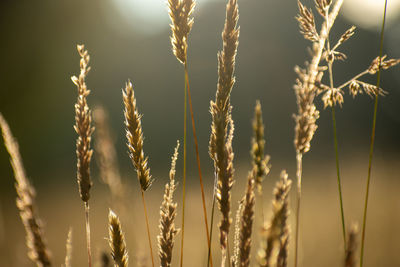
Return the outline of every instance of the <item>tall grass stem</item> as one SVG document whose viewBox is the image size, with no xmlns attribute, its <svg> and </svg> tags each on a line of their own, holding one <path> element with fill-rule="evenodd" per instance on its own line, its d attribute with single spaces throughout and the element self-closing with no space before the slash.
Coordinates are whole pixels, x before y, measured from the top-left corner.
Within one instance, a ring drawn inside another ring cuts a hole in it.
<svg viewBox="0 0 400 267">
<path fill-rule="evenodd" d="M 92 265 L 91 247 L 90 232 L 89 212 L 89 204 L 88 202 L 84 202 L 85 208 L 85 214 L 86 232 L 87 249 L 88 257 L 88 266 L 91 267 Z"/>
<path fill-rule="evenodd" d="M 144 192 L 141 188 L 141 193 L 143 205 L 145 217 L 147 232 L 149 244 L 151 259 L 152 263 L 152 267 L 154 267 L 154 261 L 152 245 L 150 234 L 150 230 L 149 225 L 147 211 L 144 195 Z"/>
<path fill-rule="evenodd" d="M 337 179 L 338 189 L 340 204 L 341 220 L 342 226 L 342 230 L 344 245 L 344 250 L 346 251 L 347 244 L 346 237 L 346 232 L 345 223 L 344 212 L 343 201 L 341 185 L 340 171 L 339 164 L 338 148 L 337 133 L 336 121 L 335 108 L 336 107 L 332 106 L 332 119 L 333 129 L 334 139 L 335 155 L 336 165 Z"/>
<path fill-rule="evenodd" d="M 296 223 L 295 230 L 296 228 L 295 235 L 295 253 L 294 266 L 297 267 L 298 261 L 298 253 L 299 233 L 299 228 L 300 212 L 301 192 L 301 188 L 302 168 L 302 158 L 303 154 L 299 152 L 298 151 L 296 156 L 297 168 L 296 174 L 297 182 L 297 195 L 296 216 Z"/>
<path fill-rule="evenodd" d="M 367 214 L 368 202 L 371 172 L 373 155 L 375 138 L 376 122 L 378 102 L 378 93 L 375 97 L 374 108 L 373 119 L 371 137 L 369 157 L 368 172 L 366 190 L 364 209 L 363 221 L 362 232 L 361 242 L 360 259 L 360 267 L 364 266 L 363 265 L 363 261 L 365 241 Z M 382 58 L 383 50 L 384 30 L 386 19 L 387 4 L 387 0 L 385 0 L 384 12 L 383 17 L 380 38 L 379 57 Z M 379 63 L 379 68 L 377 74 L 377 88 L 380 88 L 381 68 L 381 59 Z"/>
<path fill-rule="evenodd" d="M 182 196 L 183 200 L 182 201 L 182 221 L 181 232 L 182 230 L 181 241 L 180 262 L 180 267 L 183 267 L 183 258 L 184 240 L 185 220 L 185 200 L 186 178 L 186 160 L 187 154 L 186 156 L 187 144 L 187 92 L 186 88 L 187 84 L 186 79 L 186 67 L 185 69 L 185 74 L 184 95 L 184 127 L 183 148 L 183 177 Z"/>
<path fill-rule="evenodd" d="M 187 60 L 185 63 L 185 80 L 187 88 L 188 98 L 189 102 L 189 106 L 191 118 L 193 133 L 194 141 L 195 145 L 196 159 L 198 169 L 200 186 L 201 190 L 202 202 L 204 217 L 205 225 L 207 240 L 208 249 L 210 252 L 210 257 L 209 255 L 208 259 L 210 262 L 211 267 L 213 267 L 213 264 L 211 251 L 210 247 L 211 245 L 210 241 L 210 237 L 208 227 L 208 223 L 206 206 L 205 199 L 204 188 L 201 169 L 199 152 L 198 143 L 196 132 L 193 109 L 192 104 L 190 87 L 188 73 Z"/>
</svg>

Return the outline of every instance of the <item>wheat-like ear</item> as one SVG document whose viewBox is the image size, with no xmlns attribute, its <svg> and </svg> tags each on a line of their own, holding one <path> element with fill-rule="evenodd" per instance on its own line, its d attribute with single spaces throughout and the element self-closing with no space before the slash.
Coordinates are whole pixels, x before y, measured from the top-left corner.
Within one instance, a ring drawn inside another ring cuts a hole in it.
<svg viewBox="0 0 400 267">
<path fill-rule="evenodd" d="M 255 181 L 257 188 L 259 194 L 262 194 L 262 182 L 265 176 L 269 173 L 270 169 L 270 163 L 269 165 L 270 155 L 264 155 L 264 148 L 265 144 L 264 133 L 264 126 L 262 116 L 261 104 L 258 100 L 255 107 L 253 123 L 253 130 L 254 136 L 252 140 L 252 149 L 251 153 L 253 158 L 253 163 L 256 167 L 256 174 Z"/>
<path fill-rule="evenodd" d="M 143 192 L 147 190 L 151 185 L 153 180 L 150 174 L 150 170 L 148 166 L 148 158 L 144 156 L 143 145 L 143 136 L 141 122 L 141 116 L 137 110 L 136 101 L 134 94 L 132 83 L 129 81 L 126 85 L 125 90 L 123 90 L 123 99 L 125 108 L 124 113 L 125 117 L 126 135 L 128 142 L 129 155 L 135 168 L 137 172 L 137 176 L 140 183 L 141 188 Z"/>
<path fill-rule="evenodd" d="M 232 147 L 233 129 L 234 129 L 231 115 L 230 94 L 235 81 L 234 76 L 235 59 L 238 45 L 239 29 L 237 28 L 238 14 L 238 6 L 236 0 L 229 0 L 226 7 L 226 17 L 224 29 L 222 33 L 223 45 L 223 50 L 218 55 L 218 82 L 215 102 L 211 101 L 210 111 L 212 115 L 212 123 L 209 150 L 210 157 L 214 160 L 217 182 L 217 189 L 216 198 L 218 202 L 218 206 L 222 214 L 221 221 L 219 225 L 220 231 L 220 242 L 222 253 L 222 259 L 221 266 L 224 266 L 226 261 L 229 229 L 231 222 L 230 212 L 231 188 L 233 184 L 233 152 Z"/>
<path fill-rule="evenodd" d="M 91 93 L 87 88 L 85 80 L 87 75 L 90 70 L 89 63 L 90 57 L 88 53 L 84 48 L 84 45 L 78 45 L 77 49 L 80 56 L 80 72 L 79 77 L 72 76 L 71 79 L 78 89 L 78 97 L 77 102 L 75 105 L 75 119 L 76 123 L 74 128 L 78 136 L 76 143 L 77 165 L 77 177 L 81 199 L 85 202 L 88 202 L 90 195 L 90 190 L 92 183 L 90 176 L 90 164 L 93 151 L 90 149 L 91 136 L 94 130 L 91 124 L 92 124 L 91 112 L 87 104 L 87 96 Z"/>
<path fill-rule="evenodd" d="M 243 205 L 240 223 L 239 251 L 239 262 L 238 266 L 243 267 L 248 267 L 250 264 L 250 255 L 251 243 L 252 227 L 254 219 L 255 192 L 254 194 L 256 170 L 255 169 L 248 174 L 247 183 L 245 194 L 243 198 Z"/>
<path fill-rule="evenodd" d="M 274 262 L 283 267 L 287 265 L 287 250 L 289 230 L 287 223 L 289 212 L 288 196 L 291 186 L 291 182 L 288 178 L 286 171 L 282 171 L 281 176 L 274 189 L 274 197 L 272 201 L 272 210 L 273 214 L 269 223 L 265 224 L 262 235 L 261 247 L 258 252 L 258 260 L 259 266 L 266 267 L 273 266 Z M 278 249 L 278 253 L 273 253 Z"/>
<path fill-rule="evenodd" d="M 21 219 L 24 225 L 26 233 L 26 244 L 29 250 L 28 253 L 29 258 L 39 267 L 47 267 L 51 266 L 51 261 L 50 252 L 48 251 L 44 236 L 42 224 L 38 216 L 35 204 L 35 190 L 26 176 L 19 150 L 17 142 L 13 136 L 9 127 L 6 121 L 0 112 L 0 124 L 5 146 L 10 156 L 10 161 L 14 172 L 15 182 L 16 180 L 15 186 L 17 194 L 17 199 L 16 204 L 19 210 Z"/>
<path fill-rule="evenodd" d="M 162 204 L 160 208 L 160 223 L 159 225 L 160 233 L 157 238 L 158 239 L 159 255 L 160 261 L 162 267 L 167 267 L 171 266 L 172 252 L 175 237 L 179 230 L 175 228 L 175 223 L 174 223 L 177 212 L 177 203 L 174 202 L 173 198 L 173 194 L 176 188 L 175 177 L 176 172 L 175 168 L 178 155 L 179 142 L 178 140 L 172 159 L 170 173 L 170 180 L 165 186 L 165 190 Z"/>
<path fill-rule="evenodd" d="M 171 43 L 173 48 L 173 52 L 176 57 L 182 64 L 186 64 L 187 56 L 187 39 L 193 24 L 193 19 L 190 17 L 193 11 L 196 3 L 192 0 L 168 0 L 169 15 L 172 22 L 171 26 L 172 34 L 171 39 Z"/>
<path fill-rule="evenodd" d="M 111 250 L 111 254 L 113 258 L 116 267 L 128 267 L 128 253 L 126 247 L 124 233 L 123 234 L 120 221 L 117 215 L 111 210 L 109 212 L 109 243 Z"/>
</svg>

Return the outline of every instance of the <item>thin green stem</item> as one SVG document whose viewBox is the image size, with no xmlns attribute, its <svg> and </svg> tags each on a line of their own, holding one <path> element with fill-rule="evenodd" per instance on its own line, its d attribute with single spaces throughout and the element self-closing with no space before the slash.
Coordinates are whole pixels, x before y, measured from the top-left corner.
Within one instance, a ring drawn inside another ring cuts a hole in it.
<svg viewBox="0 0 400 267">
<path fill-rule="evenodd" d="M 85 208 L 85 214 L 86 232 L 87 247 L 88 261 L 88 266 L 91 267 L 92 265 L 91 247 L 90 229 L 89 214 L 89 204 L 88 202 L 84 202 Z"/>
<path fill-rule="evenodd" d="M 363 223 L 362 230 L 361 245 L 360 260 L 360 267 L 364 266 L 363 265 L 363 260 L 365 241 L 367 214 L 368 202 L 371 173 L 373 155 L 375 138 L 376 122 L 378 102 L 378 94 L 376 94 L 375 98 L 373 118 L 371 137 L 369 157 L 368 172 L 366 190 L 365 200 L 364 207 Z M 380 59 L 382 58 L 383 50 L 384 29 L 385 25 L 386 17 L 387 4 L 387 0 L 385 0 L 384 12 L 380 37 L 380 42 L 379 55 Z M 379 68 L 377 74 L 377 88 L 380 88 L 381 68 L 381 59 L 379 63 Z"/>
<path fill-rule="evenodd" d="M 183 159 L 183 186 L 182 199 L 183 197 L 182 206 L 182 227 L 181 241 L 180 262 L 180 267 L 184 266 L 183 265 L 183 258 L 184 238 L 184 234 L 185 226 L 184 222 L 185 216 L 185 198 L 186 178 L 186 164 L 187 134 L 187 97 L 186 84 L 187 86 L 186 79 L 186 72 L 185 75 L 184 96 L 184 130 Z"/>
<path fill-rule="evenodd" d="M 206 206 L 205 199 L 204 188 L 201 169 L 199 153 L 198 142 L 197 138 L 195 125 L 193 111 L 189 81 L 188 74 L 187 61 L 184 66 L 185 68 L 185 80 L 187 88 L 188 98 L 189 102 L 189 106 L 191 117 L 192 126 L 194 139 L 196 156 L 197 165 L 198 169 L 200 186 L 201 190 L 202 201 L 204 217 L 206 234 L 207 238 L 207 243 L 209 251 L 211 251 L 210 248 L 211 244 L 210 242 L 210 238 L 208 228 L 208 223 Z M 211 253 L 209 259 L 211 267 L 213 267 L 212 257 Z"/>
<path fill-rule="evenodd" d="M 332 120 L 333 130 L 334 140 L 335 158 L 336 164 L 337 180 L 339 197 L 340 205 L 341 218 L 342 228 L 342 232 L 344 245 L 344 249 L 346 252 L 346 234 L 345 221 L 344 214 L 343 201 L 341 185 L 340 171 L 339 162 L 338 148 L 337 133 L 336 121 L 335 108 L 334 104 L 332 104 L 331 108 L 332 114 Z M 329 77 L 330 85 L 330 89 L 332 90 L 334 89 L 333 74 L 333 61 L 329 61 L 328 64 Z M 327 39 L 327 47 L 328 53 L 331 53 L 329 37 Z M 333 99 L 332 99 L 332 103 L 334 103 L 335 103 Z M 332 93 L 332 98 L 333 98 L 333 94 Z"/>
<path fill-rule="evenodd" d="M 144 196 L 144 192 L 145 191 L 141 190 L 142 201 L 144 210 L 146 225 L 148 238 L 149 244 L 150 252 L 152 263 L 152 267 L 154 267 L 154 261 L 152 245 L 150 234 L 150 231 L 148 218 L 146 205 Z"/>
<path fill-rule="evenodd" d="M 336 165 L 337 179 L 339 196 L 340 204 L 341 218 L 342 228 L 344 247 L 345 252 L 347 247 L 346 236 L 345 220 L 344 216 L 343 199 L 342 195 L 341 182 L 340 173 L 339 162 L 338 149 L 337 132 L 336 123 L 335 108 L 336 107 L 332 106 L 332 119 L 333 127 L 334 141 L 335 151 Z"/>
</svg>

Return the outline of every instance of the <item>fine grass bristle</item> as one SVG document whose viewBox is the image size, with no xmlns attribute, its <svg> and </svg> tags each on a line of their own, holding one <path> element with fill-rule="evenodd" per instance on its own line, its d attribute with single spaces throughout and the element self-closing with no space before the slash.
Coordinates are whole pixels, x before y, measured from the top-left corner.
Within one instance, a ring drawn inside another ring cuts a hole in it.
<svg viewBox="0 0 400 267">
<path fill-rule="evenodd" d="M 175 177 L 176 170 L 175 169 L 177 159 L 178 155 L 179 143 L 178 141 L 175 149 L 174 154 L 172 158 L 171 167 L 169 175 L 171 180 L 165 185 L 165 190 L 162 204 L 160 208 L 160 223 L 159 225 L 160 233 L 157 238 L 158 242 L 160 263 L 162 267 L 167 267 L 171 266 L 172 254 L 172 250 L 174 245 L 175 237 L 179 230 L 175 228 L 175 218 L 177 214 L 177 203 L 174 202 L 173 198 L 173 194 L 176 188 Z"/>
<path fill-rule="evenodd" d="M 90 70 L 89 63 L 90 57 L 88 53 L 84 48 L 84 45 L 77 45 L 77 49 L 80 56 L 80 72 L 79 77 L 72 76 L 71 79 L 78 89 L 78 97 L 77 102 L 75 105 L 75 123 L 74 128 L 78 136 L 76 143 L 77 167 L 77 179 L 79 187 L 80 196 L 83 202 L 88 202 L 90 195 L 90 189 L 92 185 L 90 174 L 90 164 L 93 151 L 90 149 L 91 136 L 93 132 L 91 113 L 87 103 L 87 96 L 91 93 L 87 88 L 85 80 L 87 75 Z"/>
<path fill-rule="evenodd" d="M 111 210 L 109 212 L 109 243 L 111 250 L 111 254 L 115 264 L 115 266 L 120 267 L 128 267 L 128 253 L 126 247 L 124 233 L 123 234 L 120 221 L 116 214 Z"/>
<path fill-rule="evenodd" d="M 172 22 L 171 26 L 172 34 L 171 39 L 171 43 L 173 48 L 173 52 L 176 57 L 182 64 L 186 64 L 187 56 L 187 39 L 193 24 L 193 18 L 190 17 L 194 10 L 195 4 L 194 0 L 168 0 L 169 15 Z"/>
<path fill-rule="evenodd" d="M 28 248 L 28 257 L 39 267 L 47 267 L 52 266 L 50 253 L 45 242 L 42 224 L 37 213 L 35 205 L 35 190 L 26 176 L 19 150 L 18 144 L 12 134 L 7 122 L 0 112 L 0 126 L 5 146 L 9 154 L 11 164 L 14 174 L 17 196 L 16 205 L 19 210 L 21 219 L 23 223 L 26 233 L 26 244 Z"/>
<path fill-rule="evenodd" d="M 262 239 L 260 248 L 258 252 L 258 260 L 259 266 L 266 267 L 272 266 L 276 263 L 280 266 L 286 266 L 288 252 L 287 251 L 287 245 L 289 232 L 289 228 L 287 224 L 288 214 L 289 216 L 288 196 L 291 186 L 291 182 L 288 178 L 286 171 L 282 171 L 281 174 L 280 179 L 276 184 L 274 191 L 274 197 L 272 201 L 272 211 L 273 213 L 270 222 L 265 224 L 262 233 Z"/>
<path fill-rule="evenodd" d="M 220 230 L 220 244 L 222 252 L 222 259 L 221 266 L 225 265 L 227 254 L 229 229 L 232 220 L 230 216 L 231 195 L 230 191 L 233 184 L 233 157 L 232 142 L 234 126 L 231 116 L 230 94 L 235 81 L 234 77 L 235 61 L 238 43 L 239 31 L 237 27 L 238 15 L 238 6 L 236 0 L 229 0 L 226 7 L 226 17 L 224 29 L 222 34 L 223 44 L 223 48 L 222 52 L 218 53 L 218 82 L 215 102 L 211 101 L 211 106 L 210 111 L 212 115 L 212 120 L 211 135 L 209 145 L 209 153 L 214 162 L 217 182 L 217 190 L 216 197 L 222 216 L 219 226 Z"/>
<path fill-rule="evenodd" d="M 150 174 L 150 170 L 148 166 L 148 158 L 144 156 L 143 145 L 143 136 L 141 122 L 141 116 L 137 110 L 136 101 L 134 94 L 132 83 L 129 81 L 126 85 L 125 90 L 122 91 L 123 95 L 123 99 L 125 108 L 124 111 L 126 131 L 126 136 L 128 141 L 127 145 L 129 150 L 129 155 L 135 168 L 137 172 L 137 176 L 140 183 L 141 189 L 144 193 L 151 185 L 153 180 Z"/>
</svg>

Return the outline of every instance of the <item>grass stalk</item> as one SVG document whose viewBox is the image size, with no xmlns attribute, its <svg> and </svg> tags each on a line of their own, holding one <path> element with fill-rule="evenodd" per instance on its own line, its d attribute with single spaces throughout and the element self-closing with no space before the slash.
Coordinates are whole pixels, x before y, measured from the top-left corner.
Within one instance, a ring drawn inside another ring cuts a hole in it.
<svg viewBox="0 0 400 267">
<path fill-rule="evenodd" d="M 213 234 L 213 226 L 214 220 L 215 202 L 215 193 L 216 187 L 214 184 L 214 190 L 212 201 L 211 215 L 210 222 L 210 232 L 209 230 L 210 236 L 210 245 L 208 249 L 207 267 L 209 267 L 211 254 L 211 245 Z"/>
<path fill-rule="evenodd" d="M 364 248 L 365 242 L 366 227 L 367 215 L 368 201 L 370 184 L 371 174 L 372 163 L 374 147 L 375 138 L 376 122 L 378 102 L 378 98 L 379 94 L 376 94 L 375 98 L 374 107 L 373 119 L 372 126 L 370 146 L 369 157 L 368 172 L 366 190 L 364 208 L 363 219 L 362 234 L 361 239 L 360 262 L 360 267 L 364 266 L 363 265 Z M 379 64 L 379 68 L 377 74 L 377 88 L 380 88 L 381 68 L 383 50 L 384 30 L 386 19 L 387 4 L 387 0 L 385 0 L 385 3 L 381 30 L 380 39 L 379 55 L 380 59 Z"/>
<path fill-rule="evenodd" d="M 303 154 L 298 152 L 297 153 L 296 157 L 297 167 L 296 175 L 297 181 L 297 195 L 296 212 L 295 216 L 296 216 L 295 237 L 295 257 L 294 266 L 297 267 L 298 261 L 298 250 L 299 230 L 300 211 L 301 195 L 301 188 L 302 168 L 302 158 Z"/>
<path fill-rule="evenodd" d="M 85 215 L 86 233 L 87 248 L 88 260 L 88 266 L 91 267 L 92 265 L 91 247 L 90 233 L 90 229 L 89 212 L 89 203 L 87 202 L 85 202 Z"/>
<path fill-rule="evenodd" d="M 335 160 L 336 166 L 337 180 L 339 197 L 341 217 L 342 231 L 344 246 L 344 250 L 346 251 L 347 242 L 346 241 L 346 233 L 344 213 L 343 202 L 340 173 L 339 160 L 338 150 L 337 131 L 336 122 L 335 105 L 332 105 L 331 108 L 332 117 L 332 121 L 334 140 Z M 329 77 L 330 85 L 330 89 L 334 91 L 333 72 L 333 61 L 329 61 L 328 64 Z M 332 53 L 331 52 L 329 37 L 327 39 L 327 47 L 328 53 Z M 332 102 L 334 102 L 333 95 L 332 93 Z"/>
<path fill-rule="evenodd" d="M 152 267 L 154 267 L 154 261 L 152 245 L 150 234 L 150 230 L 149 225 L 147 211 L 144 195 L 144 191 L 142 189 L 141 191 L 142 201 L 144 209 L 145 219 L 146 223 L 147 233 L 149 244 L 151 259 L 152 263 Z"/>
<path fill-rule="evenodd" d="M 185 84 L 186 84 L 189 103 L 189 106 L 191 118 L 193 134 L 195 145 L 196 160 L 198 169 L 200 186 L 201 190 L 202 204 L 203 208 L 204 218 L 206 232 L 208 249 L 210 252 L 210 256 L 207 258 L 210 262 L 211 267 L 213 267 L 212 257 L 211 250 L 211 246 L 210 235 L 208 229 L 208 222 L 206 206 L 205 199 L 204 188 L 201 169 L 199 153 L 198 142 L 197 138 L 193 112 L 193 111 L 190 88 L 188 73 L 187 61 L 185 61 L 184 70 L 185 68 Z"/>
<path fill-rule="evenodd" d="M 183 265 L 183 258 L 184 240 L 185 220 L 185 200 L 186 178 L 186 167 L 187 137 L 187 92 L 186 88 L 187 84 L 186 79 L 186 67 L 185 70 L 185 75 L 184 96 L 184 127 L 183 148 L 183 175 L 182 196 L 182 223 L 181 230 L 182 228 L 181 240 L 180 261 L 180 267 L 184 266 Z"/>
<path fill-rule="evenodd" d="M 343 201 L 341 185 L 340 172 L 339 164 L 338 147 L 337 134 L 336 121 L 335 108 L 336 107 L 332 106 L 332 117 L 333 131 L 334 137 L 335 157 L 336 165 L 337 179 L 338 189 L 340 204 L 341 220 L 342 226 L 342 230 L 344 245 L 344 250 L 346 251 L 347 242 L 346 239 L 346 234 L 345 221 L 344 214 Z"/>
</svg>

